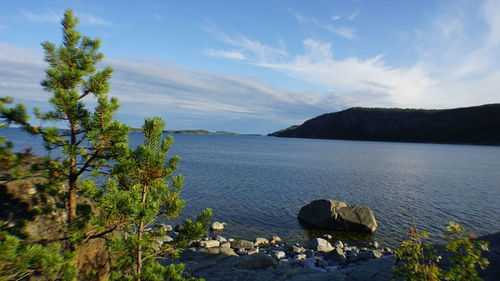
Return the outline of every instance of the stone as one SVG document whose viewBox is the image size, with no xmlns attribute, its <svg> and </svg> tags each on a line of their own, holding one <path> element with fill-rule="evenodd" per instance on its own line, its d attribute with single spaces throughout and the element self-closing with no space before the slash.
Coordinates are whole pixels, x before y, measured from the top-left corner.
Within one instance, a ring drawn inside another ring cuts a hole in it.
<svg viewBox="0 0 500 281">
<path fill-rule="evenodd" d="M 246 255 L 247 251 L 243 248 L 239 248 L 236 253 L 239 255 Z"/>
<path fill-rule="evenodd" d="M 278 260 L 286 257 L 286 253 L 283 251 L 277 251 L 275 250 L 271 252 L 271 255 L 277 259 L 278 259 Z"/>
<path fill-rule="evenodd" d="M 306 249 L 304 247 L 298 246 L 292 246 L 292 252 L 295 253 L 302 253 L 306 252 Z"/>
<path fill-rule="evenodd" d="M 230 248 L 231 247 L 231 243 L 229 242 L 223 242 L 219 245 L 222 247 L 226 248 Z"/>
<path fill-rule="evenodd" d="M 226 242 L 228 240 L 220 235 L 217 235 L 215 238 L 215 240 L 222 242 Z"/>
<path fill-rule="evenodd" d="M 338 240 L 339 241 L 335 241 L 333 244 L 334 247 L 342 249 L 343 247 L 344 249 L 344 245 L 342 241 Z"/>
<path fill-rule="evenodd" d="M 232 238 L 227 239 L 228 242 L 231 242 L 236 241 Z"/>
<path fill-rule="evenodd" d="M 378 242 L 377 241 L 373 241 L 373 242 L 369 244 L 370 247 L 376 249 L 380 248 L 380 246 Z"/>
<path fill-rule="evenodd" d="M 174 241 L 174 239 L 170 236 L 165 236 L 161 238 L 160 237 L 160 241 L 162 241 L 164 243 L 168 243 Z"/>
<path fill-rule="evenodd" d="M 328 234 L 324 234 L 323 236 L 322 234 L 322 238 L 327 239 L 328 240 L 333 238 L 332 235 Z"/>
<path fill-rule="evenodd" d="M 231 243 L 231 247 L 236 249 L 243 248 L 246 250 L 250 249 L 254 247 L 254 243 L 250 241 L 244 240 L 237 240 L 232 242 Z"/>
<path fill-rule="evenodd" d="M 250 255 L 259 253 L 259 248 L 251 248 L 253 249 L 249 249 L 247 252 L 247 255 Z"/>
<path fill-rule="evenodd" d="M 163 227 L 162 227 L 164 231 L 169 232 L 173 231 L 173 227 L 170 225 L 163 225 Z"/>
<path fill-rule="evenodd" d="M 216 247 L 220 246 L 220 242 L 216 240 L 208 240 L 206 241 L 200 241 L 200 246 L 204 248 L 209 248 Z"/>
<path fill-rule="evenodd" d="M 272 236 L 272 238 L 270 242 L 271 244 L 275 244 L 282 241 L 280 237 L 276 236 Z"/>
<path fill-rule="evenodd" d="M 257 246 L 261 245 L 265 245 L 269 244 L 269 241 L 265 238 L 259 238 L 261 237 L 257 238 L 256 237 L 254 245 Z"/>
<path fill-rule="evenodd" d="M 298 254 L 294 256 L 294 259 L 297 260 L 303 260 L 307 258 L 306 254 Z"/>
<path fill-rule="evenodd" d="M 373 252 L 371 251 L 361 251 L 359 254 L 360 261 L 361 260 L 368 260 L 373 258 L 374 256 Z"/>
<path fill-rule="evenodd" d="M 325 252 L 329 252 L 333 250 L 334 248 L 327 240 L 320 238 L 316 238 L 311 241 L 311 249 L 315 250 L 313 251 Z"/>
<path fill-rule="evenodd" d="M 211 229 L 216 231 L 220 231 L 224 229 L 224 224 L 220 222 L 217 222 L 217 221 L 213 223 L 212 222 Z"/>
<path fill-rule="evenodd" d="M 333 200 L 319 199 L 321 200 L 315 200 L 300 209 L 298 217 L 300 221 L 310 225 L 324 229 L 366 232 L 372 233 L 376 231 L 377 227 L 377 223 L 374 215 L 370 208 L 363 206 L 351 206 L 344 202 Z"/>
<path fill-rule="evenodd" d="M 373 256 L 373 258 L 378 259 L 382 257 L 383 255 L 383 254 L 382 250 L 376 249 L 377 250 L 372 250 L 371 252 Z"/>
<path fill-rule="evenodd" d="M 258 254 L 243 256 L 239 258 L 239 267 L 243 268 L 244 269 L 263 269 L 269 267 L 275 267 L 279 264 L 278 263 L 274 258 L 266 254 L 258 253 Z"/>
<path fill-rule="evenodd" d="M 391 248 L 387 247 L 385 247 L 384 249 L 383 247 L 383 252 L 387 254 L 393 254 L 394 252 Z"/>
<path fill-rule="evenodd" d="M 335 248 L 333 251 L 328 252 L 325 256 L 327 259 L 332 261 L 336 263 L 345 263 L 347 260 L 347 258 L 343 250 L 339 248 Z"/>
</svg>

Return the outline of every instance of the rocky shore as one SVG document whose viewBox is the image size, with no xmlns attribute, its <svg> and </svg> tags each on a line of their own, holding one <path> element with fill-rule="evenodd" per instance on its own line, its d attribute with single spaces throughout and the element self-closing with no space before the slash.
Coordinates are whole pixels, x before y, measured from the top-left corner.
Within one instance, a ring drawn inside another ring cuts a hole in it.
<svg viewBox="0 0 500 281">
<path fill-rule="evenodd" d="M 193 242 L 178 260 L 165 258 L 162 264 L 179 263 L 184 263 L 187 271 L 191 276 L 202 277 L 209 281 L 214 280 L 389 280 L 392 276 L 391 268 L 394 263 L 393 250 L 387 247 L 382 247 L 375 241 L 361 245 L 355 245 L 342 241 L 332 241 L 332 237 L 328 235 L 312 239 L 309 245 L 301 245 L 297 243 L 288 243 L 275 236 L 268 238 L 260 237 L 250 240 L 239 240 L 223 237 L 219 231 Z M 220 230 L 221 223 L 217 222 L 213 224 Z M 168 226 L 162 226 L 166 229 L 173 229 Z M 173 230 L 171 236 L 176 235 Z M 169 241 L 168 238 L 162 241 Z"/>
</svg>

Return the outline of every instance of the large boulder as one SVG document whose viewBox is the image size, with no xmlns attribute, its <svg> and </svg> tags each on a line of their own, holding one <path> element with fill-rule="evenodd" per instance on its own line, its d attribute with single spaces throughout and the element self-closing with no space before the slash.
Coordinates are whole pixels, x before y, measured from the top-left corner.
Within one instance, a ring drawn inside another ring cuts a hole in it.
<svg viewBox="0 0 500 281">
<path fill-rule="evenodd" d="M 344 202 L 333 200 L 319 199 L 321 200 L 315 200 L 300 209 L 298 217 L 301 221 L 313 226 L 325 229 L 336 230 L 356 231 L 361 232 L 375 232 L 377 228 L 377 223 L 374 215 L 370 208 L 363 206 L 351 206 Z"/>
</svg>

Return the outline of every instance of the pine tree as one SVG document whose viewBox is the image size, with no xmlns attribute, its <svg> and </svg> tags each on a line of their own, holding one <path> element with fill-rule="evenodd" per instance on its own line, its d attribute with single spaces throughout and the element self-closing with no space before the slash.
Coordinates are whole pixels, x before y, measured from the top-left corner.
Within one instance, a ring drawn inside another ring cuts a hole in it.
<svg viewBox="0 0 500 281">
<path fill-rule="evenodd" d="M 108 96 L 110 78 L 113 70 L 109 67 L 97 71 L 95 65 L 103 59 L 103 54 L 99 52 L 100 40 L 82 36 L 75 28 L 78 22 L 71 10 L 66 10 L 62 22 L 63 43 L 59 46 L 49 42 L 42 43 L 45 53 L 45 61 L 49 64 L 45 78 L 41 83 L 45 90 L 52 94 L 50 101 L 52 110 L 43 114 L 36 110 L 36 116 L 45 121 L 51 121 L 58 125 L 66 126 L 64 131 L 59 130 L 55 127 L 35 127 L 28 124 L 24 124 L 27 130 L 35 134 L 42 134 L 47 149 L 61 149 L 61 155 L 59 160 L 67 170 L 62 172 L 67 181 L 68 189 L 66 196 L 69 222 L 74 223 L 77 218 L 77 194 L 80 188 L 80 178 L 84 173 L 89 172 L 96 174 L 103 171 L 108 160 L 117 156 L 126 145 L 129 128 L 125 125 L 113 119 L 115 113 L 119 107 L 117 99 Z M 83 100 L 92 97 L 97 100 L 97 105 L 93 111 L 87 108 Z"/>
<path fill-rule="evenodd" d="M 181 276 L 183 269 L 182 265 L 161 266 L 155 259 L 160 255 L 169 255 L 176 256 L 193 240 L 199 238 L 206 233 L 211 215 L 211 210 L 207 209 L 200 214 L 195 221 L 187 219 L 179 229 L 177 237 L 171 241 L 162 244 L 162 240 L 167 234 L 163 228 L 152 229 L 148 227 L 160 219 L 172 219 L 178 216 L 185 203 L 179 196 L 182 188 L 184 177 L 180 175 L 173 175 L 178 165 L 179 157 L 175 156 L 166 161 L 168 150 L 173 140 L 172 136 L 162 139 L 164 123 L 160 118 L 150 118 L 145 121 L 143 128 L 145 139 L 144 144 L 139 146 L 134 150 L 129 150 L 120 157 L 113 169 L 114 177 L 106 183 L 106 194 L 101 198 L 101 205 L 104 213 L 103 224 L 110 225 L 109 221 L 116 221 L 125 222 L 122 228 L 124 235 L 116 236 L 112 244 L 116 255 L 113 279 L 118 280 L 184 280 Z"/>
</svg>

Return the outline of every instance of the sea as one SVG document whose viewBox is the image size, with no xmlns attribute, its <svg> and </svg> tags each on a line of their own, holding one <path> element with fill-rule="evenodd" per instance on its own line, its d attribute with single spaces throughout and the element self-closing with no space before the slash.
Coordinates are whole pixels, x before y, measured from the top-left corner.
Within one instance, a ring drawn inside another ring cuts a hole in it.
<svg viewBox="0 0 500 281">
<path fill-rule="evenodd" d="M 440 242 L 448 221 L 459 222 L 466 230 L 477 235 L 482 235 L 500 231 L 500 146 L 492 146 L 384 142 L 282 138 L 261 136 L 205 135 L 173 134 L 174 141 L 169 154 L 180 156 L 181 160 L 177 173 L 185 175 L 185 183 L 181 196 L 187 203 L 181 215 L 182 219 L 194 217 L 204 209 L 210 207 L 213 211 L 213 221 L 227 222 L 227 226 L 220 234 L 227 238 L 252 240 L 257 237 L 269 238 L 275 234 L 287 242 L 305 243 L 313 237 L 329 234 L 335 239 L 348 240 L 354 243 L 375 240 L 384 245 L 396 248 L 410 226 L 431 233 L 430 242 Z M 296 218 L 300 208 L 315 199 L 333 199 L 346 202 L 351 205 L 363 205 L 372 209 L 378 222 L 378 231 L 372 235 L 337 231 L 326 231 L 304 227 Z M 39 137 L 29 135 L 16 128 L 0 129 L 0 135 L 8 137 L 13 142 L 17 151 L 29 146 L 37 155 L 48 155 Z M 135 132 L 130 134 L 130 145 L 135 147 L 143 142 L 143 134 Z M 180 223 L 180 218 L 173 221 L 162 221 L 174 225 Z"/>
</svg>

